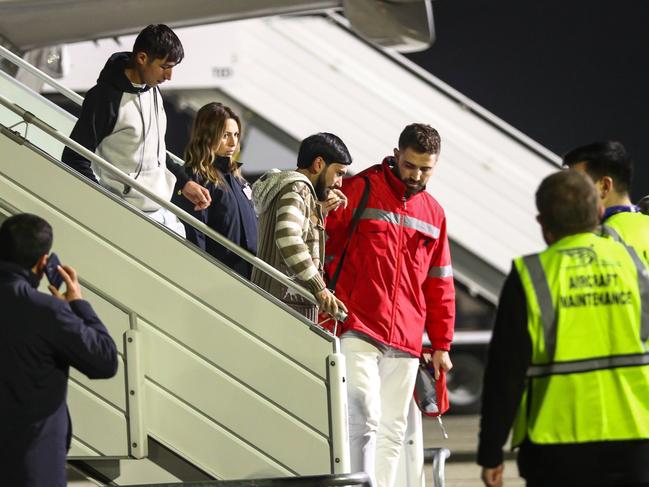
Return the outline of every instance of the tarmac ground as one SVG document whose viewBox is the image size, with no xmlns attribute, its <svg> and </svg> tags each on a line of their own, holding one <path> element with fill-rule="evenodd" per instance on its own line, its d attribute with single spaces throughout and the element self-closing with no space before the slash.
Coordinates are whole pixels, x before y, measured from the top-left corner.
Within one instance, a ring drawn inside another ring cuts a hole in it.
<svg viewBox="0 0 649 487">
<path fill-rule="evenodd" d="M 456 415 L 454 416 L 445 416 L 443 420 L 448 434 L 448 439 L 444 439 L 436 419 L 425 417 L 423 421 L 424 448 L 448 448 L 452 455 L 446 461 L 445 476 L 446 482 L 444 487 L 484 487 L 480 479 L 481 469 L 475 462 L 477 447 L 477 438 L 479 426 L 479 416 Z M 514 459 L 505 461 L 505 472 L 504 483 L 505 487 L 524 487 L 526 482 L 518 476 L 518 470 Z M 433 487 L 432 464 L 427 462 L 425 469 L 427 487 Z M 505 458 L 513 458 L 510 454 Z"/>
</svg>

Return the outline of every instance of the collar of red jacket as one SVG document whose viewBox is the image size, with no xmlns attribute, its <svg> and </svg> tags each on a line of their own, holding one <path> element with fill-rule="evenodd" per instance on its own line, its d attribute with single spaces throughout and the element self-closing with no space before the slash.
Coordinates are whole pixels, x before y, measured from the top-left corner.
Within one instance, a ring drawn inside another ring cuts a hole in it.
<svg viewBox="0 0 649 487">
<path fill-rule="evenodd" d="M 382 165 L 383 171 L 388 185 L 395 196 L 399 200 L 404 200 L 407 190 L 407 186 L 395 175 L 393 171 L 396 164 L 396 158 L 389 156 L 384 158 Z M 409 200 L 420 195 L 423 191 L 410 196 L 407 199 Z"/>
</svg>

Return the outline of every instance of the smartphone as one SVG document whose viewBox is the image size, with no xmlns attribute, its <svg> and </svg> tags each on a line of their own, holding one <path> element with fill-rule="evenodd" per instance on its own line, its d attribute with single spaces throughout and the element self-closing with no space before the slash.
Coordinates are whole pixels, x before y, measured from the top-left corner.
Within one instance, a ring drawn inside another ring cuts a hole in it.
<svg viewBox="0 0 649 487">
<path fill-rule="evenodd" d="M 44 269 L 46 276 L 51 285 L 53 285 L 56 289 L 60 288 L 63 282 L 63 278 L 59 272 L 57 267 L 61 264 L 59 259 L 56 253 L 51 253 L 49 256 Z"/>
</svg>

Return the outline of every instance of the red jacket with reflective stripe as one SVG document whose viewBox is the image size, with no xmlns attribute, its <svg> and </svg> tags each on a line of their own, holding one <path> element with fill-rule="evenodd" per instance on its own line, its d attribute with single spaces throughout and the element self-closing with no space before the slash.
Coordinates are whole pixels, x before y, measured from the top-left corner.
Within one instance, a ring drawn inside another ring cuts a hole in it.
<svg viewBox="0 0 649 487">
<path fill-rule="evenodd" d="M 449 350 L 453 335 L 455 310 L 455 297 L 451 263 L 444 211 L 437 201 L 425 190 L 405 199 L 406 186 L 393 174 L 390 164 L 395 160 L 387 157 L 381 165 L 374 166 L 344 181 L 342 189 L 349 201 L 347 208 L 331 212 L 326 219 L 326 272 L 329 277 L 333 276 L 343 249 L 349 237 L 349 227 L 353 213 L 359 205 L 365 185 L 363 175 L 369 179 L 371 189 L 367 203 L 352 237 L 336 287 L 336 295 L 347 305 L 349 316 L 342 331 L 357 330 L 383 343 L 418 356 L 421 351 L 423 330 L 426 329 L 434 349 Z"/>
</svg>

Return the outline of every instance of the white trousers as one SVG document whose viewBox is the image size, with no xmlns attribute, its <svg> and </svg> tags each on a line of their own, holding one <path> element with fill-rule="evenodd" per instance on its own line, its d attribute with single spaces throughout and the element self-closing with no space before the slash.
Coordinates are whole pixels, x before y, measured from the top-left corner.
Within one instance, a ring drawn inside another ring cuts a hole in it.
<svg viewBox="0 0 649 487">
<path fill-rule="evenodd" d="M 407 421 L 407 426 L 404 438 L 403 446 L 398 466 L 395 485 L 399 487 L 425 487 L 424 458 L 423 428 L 422 421 L 422 414 L 417 405 L 413 397 L 410 402 Z"/>
<path fill-rule="evenodd" d="M 184 238 L 186 237 L 185 228 L 181 221 L 177 218 L 175 214 L 165 208 L 161 208 L 153 212 L 145 212 L 148 217 L 161 224 L 173 231 L 177 234 Z"/>
<path fill-rule="evenodd" d="M 371 477 L 373 487 L 393 487 L 407 423 L 407 418 L 412 397 L 418 364 L 418 359 L 386 356 L 378 349 L 368 342 L 355 337 L 342 336 L 341 349 L 346 358 L 349 423 L 351 472 L 366 472 Z"/>
</svg>

